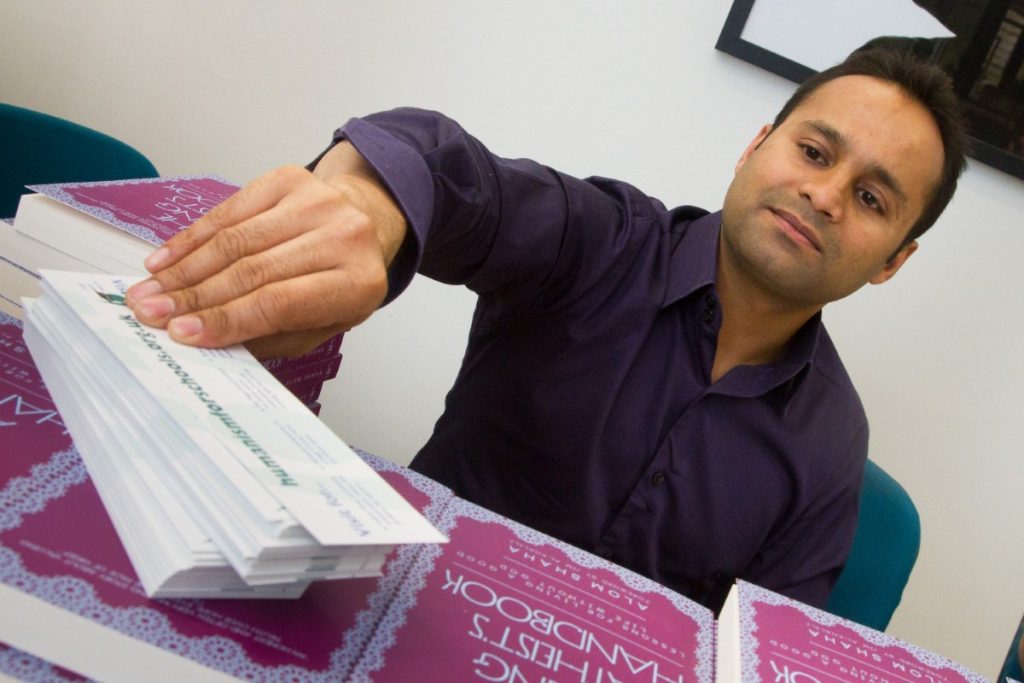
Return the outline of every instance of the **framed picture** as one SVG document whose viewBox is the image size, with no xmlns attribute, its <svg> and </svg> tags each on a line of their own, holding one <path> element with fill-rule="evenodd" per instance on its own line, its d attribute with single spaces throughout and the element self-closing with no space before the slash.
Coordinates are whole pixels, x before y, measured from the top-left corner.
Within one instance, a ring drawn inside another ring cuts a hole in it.
<svg viewBox="0 0 1024 683">
<path fill-rule="evenodd" d="M 815 73 L 843 60 L 850 52 L 870 44 L 907 50 L 943 68 L 951 77 L 967 119 L 974 158 L 1024 180 L 1024 0 L 782 0 L 735 0 L 715 48 L 798 83 Z"/>
</svg>

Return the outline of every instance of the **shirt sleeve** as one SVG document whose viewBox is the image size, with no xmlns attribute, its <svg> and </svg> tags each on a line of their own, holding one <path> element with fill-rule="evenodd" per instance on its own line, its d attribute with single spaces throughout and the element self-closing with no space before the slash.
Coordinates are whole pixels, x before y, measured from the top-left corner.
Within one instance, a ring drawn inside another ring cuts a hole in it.
<svg viewBox="0 0 1024 683">
<path fill-rule="evenodd" d="M 543 307 L 545 294 L 564 296 L 587 285 L 629 252 L 633 222 L 625 220 L 621 197 L 597 183 L 576 179 L 529 160 L 499 158 L 452 120 L 436 112 L 403 108 L 351 120 L 335 132 L 334 141 L 349 140 L 377 172 L 407 218 L 409 233 L 389 271 L 388 302 L 404 290 L 416 272 L 448 284 L 463 284 L 501 308 L 526 304 L 535 309 Z"/>
<path fill-rule="evenodd" d="M 845 470 L 837 473 L 830 483 L 799 516 L 795 522 L 766 543 L 748 572 L 741 578 L 815 607 L 824 608 L 849 555 L 857 525 L 864 464 L 867 458 L 868 428 L 865 421 L 850 447 Z"/>
</svg>

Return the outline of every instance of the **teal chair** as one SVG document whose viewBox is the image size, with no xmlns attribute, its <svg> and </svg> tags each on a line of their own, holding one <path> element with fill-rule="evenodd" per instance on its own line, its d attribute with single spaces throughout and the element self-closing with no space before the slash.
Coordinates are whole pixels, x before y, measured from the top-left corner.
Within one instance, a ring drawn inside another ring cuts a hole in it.
<svg viewBox="0 0 1024 683">
<path fill-rule="evenodd" d="M 997 683 L 1004 683 L 1008 680 L 1024 682 L 1024 674 L 1022 674 L 1022 665 L 1020 657 L 1020 644 L 1024 630 L 1024 618 L 1022 618 L 1012 642 L 999 677 Z"/>
<path fill-rule="evenodd" d="M 865 467 L 858 525 L 850 557 L 831 595 L 826 608 L 829 612 L 884 632 L 900 600 L 918 555 L 920 543 L 920 519 L 916 508 L 904 488 L 870 459 Z"/>
<path fill-rule="evenodd" d="M 145 156 L 130 146 L 107 135 L 60 118 L 7 104 L 0 104 L 0 217 L 14 217 L 20 196 L 26 193 L 24 186 L 28 184 L 106 180 L 158 176 L 157 170 Z"/>
</svg>

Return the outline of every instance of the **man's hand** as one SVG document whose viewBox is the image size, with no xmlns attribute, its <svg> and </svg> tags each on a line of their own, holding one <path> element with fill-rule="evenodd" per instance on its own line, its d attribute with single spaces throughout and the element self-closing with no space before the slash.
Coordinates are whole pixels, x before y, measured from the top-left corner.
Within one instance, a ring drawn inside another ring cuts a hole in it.
<svg viewBox="0 0 1024 683">
<path fill-rule="evenodd" d="M 145 264 L 153 275 L 127 291 L 127 302 L 142 323 L 167 329 L 172 338 L 194 346 L 219 347 L 243 341 L 257 357 L 303 354 L 327 339 L 362 322 L 379 307 L 387 293 L 387 268 L 401 244 L 407 228 L 404 217 L 367 162 L 345 141 L 324 155 L 313 174 L 298 167 L 284 167 L 258 178 L 150 255 Z"/>
</svg>

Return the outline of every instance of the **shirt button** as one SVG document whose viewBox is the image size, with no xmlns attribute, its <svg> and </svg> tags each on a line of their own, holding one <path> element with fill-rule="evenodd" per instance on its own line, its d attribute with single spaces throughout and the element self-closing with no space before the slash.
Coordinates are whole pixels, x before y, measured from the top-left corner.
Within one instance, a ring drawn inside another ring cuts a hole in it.
<svg viewBox="0 0 1024 683">
<path fill-rule="evenodd" d="M 659 486 L 663 483 L 665 479 L 665 475 L 663 471 L 659 471 L 652 474 L 650 482 L 655 486 Z"/>
<path fill-rule="evenodd" d="M 713 321 L 715 314 L 715 309 L 705 308 L 702 314 L 702 319 L 705 323 L 709 323 Z"/>
<path fill-rule="evenodd" d="M 707 308 L 711 310 L 715 309 L 717 305 L 717 301 L 714 295 L 710 293 L 706 295 L 705 302 Z"/>
</svg>

